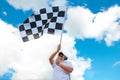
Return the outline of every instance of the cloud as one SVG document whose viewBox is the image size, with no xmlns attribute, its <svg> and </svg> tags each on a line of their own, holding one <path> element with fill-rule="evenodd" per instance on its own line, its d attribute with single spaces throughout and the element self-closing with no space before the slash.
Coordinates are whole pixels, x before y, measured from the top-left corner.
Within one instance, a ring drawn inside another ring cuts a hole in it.
<svg viewBox="0 0 120 80">
<path fill-rule="evenodd" d="M 76 38 L 83 39 L 88 39 L 86 38 L 90 39 L 92 38 L 98 40 L 96 41 L 104 40 L 108 46 L 114 45 L 113 44 L 113 43 L 120 40 L 120 23 L 117 21 L 120 17 L 120 8 L 119 6 L 115 6 L 111 7 L 107 10 L 102 12 L 99 12 L 95 14 L 93 13 L 88 9 L 84 7 L 76 6 L 78 7 L 72 7 L 68 9 L 67 15 L 67 19 L 65 25 L 65 29 L 67 30 L 68 34 Z"/>
<path fill-rule="evenodd" d="M 67 0 L 53 0 L 51 3 L 51 5 L 56 6 L 63 6 L 67 5 Z"/>
<path fill-rule="evenodd" d="M 17 29 L 13 28 L 13 26 L 4 22 L 0 19 L 0 38 L 1 36 L 0 41 L 0 75 L 3 75 L 3 73 L 7 72 L 10 67 L 10 64 L 13 62 L 18 60 L 19 59 L 18 56 L 19 49 L 20 49 L 18 41 L 18 37 L 14 35 L 16 35 L 16 30 Z"/>
<path fill-rule="evenodd" d="M 43 80 L 50 80 L 52 74 L 52 70 L 53 71 L 51 66 L 49 63 L 48 59 L 51 53 L 56 50 L 57 44 L 59 43 L 60 37 L 59 35 L 50 35 L 46 34 L 44 35 L 39 39 L 28 41 L 30 42 L 23 43 L 19 35 L 18 30 L 11 25 L 4 22 L 5 21 L 0 20 L 0 34 L 1 38 L 0 43 L 0 75 L 4 74 L 7 70 L 11 68 L 15 70 L 15 72 L 12 77 L 12 80 L 30 80 L 34 79 Z M 85 59 L 82 57 L 77 58 L 76 54 L 78 53 L 74 47 L 74 46 L 76 42 L 75 42 L 74 38 L 71 37 L 66 34 L 63 34 L 62 43 L 62 48 L 61 50 L 68 56 L 70 61 L 73 63 L 74 69 L 73 73 L 72 74 L 72 79 L 75 80 L 84 80 L 83 74 L 84 75 L 86 70 L 91 68 L 91 58 Z"/>
<path fill-rule="evenodd" d="M 120 65 L 120 61 L 118 61 L 114 63 L 113 66 L 114 67 L 119 66 Z"/>
<path fill-rule="evenodd" d="M 49 5 L 56 6 L 56 5 L 59 6 L 63 6 L 67 4 L 67 1 L 65 0 L 32 0 L 26 1 L 28 0 L 7 0 L 9 4 L 13 6 L 14 8 L 18 9 L 22 9 L 24 11 L 32 9 L 34 11 L 39 10 L 41 8 L 48 7 Z M 27 4 L 27 5 L 26 6 L 26 4 Z"/>
<path fill-rule="evenodd" d="M 3 13 L 6 17 L 7 13 L 6 10 L 5 12 L 4 10 Z"/>
<path fill-rule="evenodd" d="M 49 6 L 48 5 L 48 0 L 28 0 L 30 1 L 24 0 L 7 0 L 9 4 L 13 6 L 13 7 L 17 9 L 21 9 L 25 11 L 28 10 L 32 9 L 33 10 L 37 10 L 41 8 Z"/>
</svg>

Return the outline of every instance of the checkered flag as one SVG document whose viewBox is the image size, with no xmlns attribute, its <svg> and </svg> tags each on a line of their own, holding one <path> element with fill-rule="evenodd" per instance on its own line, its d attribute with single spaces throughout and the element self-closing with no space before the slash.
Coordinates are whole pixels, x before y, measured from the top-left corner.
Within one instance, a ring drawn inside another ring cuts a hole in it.
<svg viewBox="0 0 120 80">
<path fill-rule="evenodd" d="M 22 39 L 24 42 L 34 39 L 40 38 L 44 33 L 53 34 L 61 34 L 62 32 L 63 24 L 65 20 L 66 7 L 55 6 L 55 7 L 44 8 L 39 10 L 40 11 L 36 12 L 29 17 L 24 21 L 22 25 L 19 26 L 20 36 L 21 34 Z"/>
</svg>

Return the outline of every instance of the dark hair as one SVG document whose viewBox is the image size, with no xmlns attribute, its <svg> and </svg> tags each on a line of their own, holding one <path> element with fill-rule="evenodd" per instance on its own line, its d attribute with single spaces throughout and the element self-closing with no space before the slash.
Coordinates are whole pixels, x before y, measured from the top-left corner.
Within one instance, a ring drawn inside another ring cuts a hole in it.
<svg viewBox="0 0 120 80">
<path fill-rule="evenodd" d="M 64 56 L 64 60 L 67 60 L 69 58 L 67 56 L 62 53 L 64 52 L 59 52 L 58 56 L 59 55 L 60 57 L 60 55 Z"/>
</svg>

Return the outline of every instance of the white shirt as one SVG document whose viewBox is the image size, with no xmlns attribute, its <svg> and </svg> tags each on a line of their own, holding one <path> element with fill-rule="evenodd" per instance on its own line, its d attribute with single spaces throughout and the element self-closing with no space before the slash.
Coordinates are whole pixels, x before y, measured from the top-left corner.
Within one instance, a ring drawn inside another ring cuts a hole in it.
<svg viewBox="0 0 120 80">
<path fill-rule="evenodd" d="M 67 72 L 57 65 L 55 61 L 54 62 L 52 65 L 53 69 L 54 69 L 53 73 L 53 77 L 52 80 L 70 80 L 70 73 Z M 66 66 L 68 66 L 72 68 L 74 67 L 72 66 L 71 62 L 67 61 L 63 61 L 65 62 L 60 63 Z"/>
</svg>

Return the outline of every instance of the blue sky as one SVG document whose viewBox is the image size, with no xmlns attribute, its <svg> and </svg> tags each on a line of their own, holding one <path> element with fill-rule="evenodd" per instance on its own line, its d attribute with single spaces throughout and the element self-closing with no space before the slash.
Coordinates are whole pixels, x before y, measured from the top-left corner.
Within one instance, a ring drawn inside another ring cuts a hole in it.
<svg viewBox="0 0 120 80">
<path fill-rule="evenodd" d="M 2 1 L 4 0 L 0 0 L 0 4 L 1 2 L 0 7 L 0 14 L 3 14 L 1 15 L 0 15 L 1 19 L 2 19 L 8 23 L 12 23 L 12 25 L 15 25 L 13 26 L 18 27 L 18 24 L 22 23 L 24 20 L 25 19 L 33 12 L 29 10 L 30 11 L 25 11 L 25 12 L 21 10 L 17 10 L 9 4 L 7 4 L 9 3 L 5 1 L 7 0 Z M 7 14 L 7 15 L 6 17 L 3 13 L 5 10 Z M 13 17 L 17 18 L 18 19 L 13 19 Z M 23 17 L 18 17 L 21 16 Z"/>
<path fill-rule="evenodd" d="M 119 79 L 119 75 L 120 67 L 119 65 L 115 67 L 113 67 L 113 65 L 117 60 L 118 62 L 120 58 L 120 54 L 118 53 L 120 53 L 119 46 L 120 43 L 116 43 L 115 46 L 107 47 L 104 42 L 100 41 L 102 42 L 97 42 L 93 40 L 86 40 L 82 41 L 77 41 L 79 42 L 77 43 L 82 45 L 78 45 L 76 44 L 77 47 L 79 47 L 80 51 L 81 54 L 79 56 L 89 57 L 92 58 L 93 61 L 92 65 L 92 69 L 87 71 L 86 70 L 85 80 L 94 80 L 92 79 L 100 80 L 107 80 L 107 79 L 111 80 L 115 79 L 113 80 L 117 80 Z M 92 74 L 90 75 L 94 74 L 95 76 L 91 78 L 92 77 L 88 77 L 90 76 L 86 74 Z"/>
<path fill-rule="evenodd" d="M 105 9 L 109 9 L 108 8 L 117 4 L 118 5 L 120 5 L 119 0 L 114 0 L 113 2 L 109 0 L 103 0 L 105 1 L 97 0 L 92 1 L 88 0 L 75 0 L 77 1 L 72 0 L 68 0 L 70 4 L 70 5 L 75 6 L 81 5 L 79 6 L 85 6 L 87 3 L 87 6 L 86 7 L 90 9 L 93 13 L 95 13 L 99 12 L 102 7 L 104 7 Z"/>
<path fill-rule="evenodd" d="M 89 58 L 91 59 L 91 63 L 90 68 L 85 70 L 85 72 L 83 76 L 84 80 L 119 80 L 120 78 L 119 74 L 120 72 L 120 38 L 119 38 L 116 40 L 112 39 L 111 43 L 107 42 L 107 40 L 112 38 L 108 38 L 107 39 L 107 34 L 103 33 L 105 34 L 100 38 L 99 38 L 95 36 L 91 36 L 87 35 L 87 36 L 82 33 L 82 35 L 80 36 L 74 36 L 75 34 L 71 32 L 68 32 L 71 30 L 67 28 L 65 28 L 69 35 L 74 37 L 75 43 L 74 48 L 76 49 L 77 53 L 77 57 L 82 57 L 87 60 Z M 33 11 L 34 13 L 34 9 L 30 8 L 26 9 L 24 9 L 21 7 L 17 8 L 9 2 L 11 0 L 0 0 L 0 19 L 5 22 L 5 23 L 10 24 L 16 28 L 18 28 L 18 25 L 22 23 Z M 109 8 L 114 7 L 116 4 L 118 8 L 119 6 L 120 8 L 120 1 L 118 0 L 112 0 L 114 1 L 106 0 L 102 0 L 104 1 L 98 0 L 68 0 L 67 3 L 68 6 L 71 6 L 71 11 L 78 6 L 82 7 L 84 10 L 88 10 L 92 12 L 91 13 L 90 15 L 98 15 L 103 12 L 103 13 L 108 11 L 109 13 Z M 0 80 L 12 80 L 11 76 L 12 77 L 16 71 L 13 69 L 15 68 L 8 68 L 8 70 L 0 76 Z M 118 17 L 116 20 L 118 24 L 118 34 L 120 30 L 120 17 Z M 66 27 L 67 26 L 71 25 L 69 24 L 70 20 L 69 19 L 66 23 Z M 70 16 L 71 18 L 71 15 L 68 11 L 68 17 Z M 83 18 L 79 20 L 86 19 L 86 18 L 83 17 Z M 120 14 L 120 11 L 118 11 L 119 16 Z M 75 26 L 79 26 L 75 23 Z M 85 15 L 88 15 L 89 17 L 89 13 Z M 113 33 L 113 35 L 112 37 L 115 35 Z M 73 15 L 74 17 L 74 12 Z M 75 19 L 70 19 L 73 20 Z M 83 29 L 82 27 L 81 29 Z M 97 34 L 96 32 L 95 34 Z M 99 32 L 99 29 L 98 30 Z"/>
</svg>

